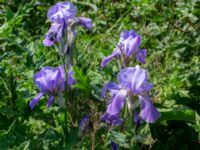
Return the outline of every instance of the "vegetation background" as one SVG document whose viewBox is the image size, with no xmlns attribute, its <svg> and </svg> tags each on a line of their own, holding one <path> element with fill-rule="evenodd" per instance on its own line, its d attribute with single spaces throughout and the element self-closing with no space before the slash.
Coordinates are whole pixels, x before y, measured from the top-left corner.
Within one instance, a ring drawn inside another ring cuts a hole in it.
<svg viewBox="0 0 200 150">
<path fill-rule="evenodd" d="M 47 98 L 43 98 L 34 110 L 31 110 L 28 105 L 29 101 L 36 95 L 37 91 L 32 78 L 35 73 L 45 66 L 58 66 L 60 63 L 59 57 L 54 48 L 44 47 L 42 42 L 50 24 L 47 19 L 46 15 L 50 6 L 55 4 L 58 0 L 0 0 L 0 116 L 0 149 L 83 149 L 81 150 L 90 149 L 92 139 L 94 134 L 96 140 L 95 149 L 110 149 L 110 141 L 113 140 L 125 149 L 158 149 L 167 150 L 171 149 L 182 150 L 195 150 L 200 149 L 200 124 L 199 120 L 200 106 L 200 0 L 94 0 L 82 0 L 84 1 L 70 0 L 76 5 L 78 12 L 78 16 L 85 16 L 93 19 L 93 27 L 92 31 L 86 31 L 81 28 L 77 28 L 76 48 L 76 63 L 75 76 L 78 81 L 76 95 L 76 106 L 74 113 L 74 121 L 69 121 L 66 128 L 73 122 L 73 127 L 67 136 L 63 130 L 64 115 L 58 106 L 55 104 L 50 108 L 46 110 L 45 105 Z M 116 132 L 106 132 L 107 130 L 101 128 L 96 132 L 94 123 L 98 116 L 105 111 L 105 103 L 100 96 L 100 92 L 103 85 L 110 80 L 114 81 L 118 72 L 116 61 L 112 61 L 107 67 L 102 69 L 100 65 L 102 58 L 110 54 L 118 41 L 120 32 L 126 29 L 133 29 L 141 35 L 142 39 L 142 47 L 147 49 L 147 63 L 141 67 L 148 69 L 150 77 L 150 81 L 154 83 L 154 88 L 152 94 L 152 99 L 162 114 L 161 118 L 155 123 L 149 126 L 145 125 L 140 131 L 142 136 L 133 138 L 140 144 L 134 144 L 134 147 L 130 147 L 129 142 L 132 138 L 129 131 L 124 133 Z M 77 134 L 78 122 L 85 114 L 90 114 L 93 124 L 91 128 L 91 132 L 82 137 Z"/>
</svg>

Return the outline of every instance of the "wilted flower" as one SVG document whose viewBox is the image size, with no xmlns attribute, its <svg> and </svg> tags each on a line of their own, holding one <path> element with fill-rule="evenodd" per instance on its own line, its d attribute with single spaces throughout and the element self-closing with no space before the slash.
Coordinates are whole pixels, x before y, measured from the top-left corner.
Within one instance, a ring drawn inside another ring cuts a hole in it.
<svg viewBox="0 0 200 150">
<path fill-rule="evenodd" d="M 146 49 L 141 50 L 139 47 L 140 47 L 141 41 L 140 35 L 135 32 L 136 31 L 132 30 L 129 31 L 126 30 L 122 32 L 121 31 L 120 38 L 119 42 L 117 46 L 114 50 L 112 54 L 104 58 L 101 63 L 101 67 L 105 67 L 113 58 L 118 57 L 122 58 L 123 63 L 126 65 L 128 64 L 132 57 L 136 57 L 137 61 L 139 61 L 141 63 L 145 63 L 146 59 Z"/>
<path fill-rule="evenodd" d="M 138 97 L 140 105 L 141 110 L 139 116 L 140 114 L 141 119 L 145 120 L 147 122 L 152 123 L 157 119 L 160 117 L 160 113 L 157 110 L 153 105 L 152 101 L 150 99 L 148 92 L 152 89 L 153 85 L 147 81 L 148 79 L 147 75 L 147 71 L 143 69 L 140 69 L 139 66 L 135 66 L 137 67 L 128 67 L 124 69 L 122 69 L 118 75 L 118 80 L 119 84 L 114 83 L 110 82 L 104 86 L 103 90 L 102 91 L 102 96 L 105 96 L 106 90 L 110 91 L 112 97 L 110 102 L 107 107 L 106 114 L 108 114 L 111 116 L 119 115 L 121 110 L 124 106 L 125 101 L 127 96 L 131 96 L 134 98 Z M 134 99 L 135 101 L 138 99 Z"/>
<path fill-rule="evenodd" d="M 75 84 L 76 84 L 76 80 L 74 79 L 74 75 L 73 68 L 74 67 L 70 66 L 70 69 L 68 73 L 67 80 L 68 85 L 71 86 Z"/>
<path fill-rule="evenodd" d="M 52 105 L 53 102 L 55 97 L 56 96 L 60 93 L 64 91 L 65 87 L 65 77 L 64 68 L 61 66 L 54 68 L 50 67 L 46 66 L 48 67 L 45 67 L 33 76 L 34 80 L 34 81 L 37 87 L 39 88 L 40 92 L 29 104 L 32 110 L 39 101 L 44 94 L 48 94 L 49 96 L 49 98 L 47 104 L 47 108 Z M 70 80 L 74 80 L 71 72 L 69 72 L 68 75 L 68 82 L 70 77 Z M 71 81 L 69 85 L 72 85 Z M 74 82 L 73 83 L 74 85 Z"/>
<path fill-rule="evenodd" d="M 52 46 L 55 42 L 59 42 L 64 35 L 65 33 L 66 27 L 71 25 L 74 24 L 80 25 L 88 29 L 91 29 L 92 27 L 92 23 L 91 19 L 83 17 L 76 17 L 76 15 L 77 11 L 75 6 L 70 2 L 59 2 L 54 5 L 55 6 L 50 7 L 50 8 L 47 14 L 48 18 L 52 24 L 52 25 L 47 33 L 43 42 L 44 45 L 47 46 Z"/>
<path fill-rule="evenodd" d="M 122 119 L 120 118 L 120 114 L 111 115 L 107 113 L 103 114 L 103 116 L 101 117 L 101 121 L 106 123 L 110 125 L 113 125 L 118 126 L 122 124 Z"/>
<path fill-rule="evenodd" d="M 79 132 L 80 136 L 86 133 L 89 129 L 89 115 L 84 115 L 84 116 L 80 122 L 79 125 Z"/>
</svg>

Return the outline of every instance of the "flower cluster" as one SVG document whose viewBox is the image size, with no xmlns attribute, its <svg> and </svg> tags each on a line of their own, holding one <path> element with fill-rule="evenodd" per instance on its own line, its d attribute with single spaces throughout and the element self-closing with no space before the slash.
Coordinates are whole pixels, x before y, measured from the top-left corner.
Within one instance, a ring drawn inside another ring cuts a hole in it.
<svg viewBox="0 0 200 150">
<path fill-rule="evenodd" d="M 47 15 L 50 22 L 51 22 L 51 26 L 44 39 L 43 44 L 46 46 L 51 46 L 55 43 L 61 41 L 62 37 L 65 35 L 66 29 L 68 26 L 72 26 L 75 24 L 80 25 L 88 29 L 91 29 L 92 27 L 92 23 L 91 19 L 84 17 L 76 17 L 77 10 L 75 6 L 72 3 L 68 2 L 58 2 L 58 3 L 50 8 Z"/>
<path fill-rule="evenodd" d="M 160 114 L 154 106 L 149 96 L 149 91 L 153 88 L 153 84 L 148 81 L 147 70 L 141 69 L 138 65 L 135 67 L 129 67 L 129 63 L 132 61 L 132 57 L 136 57 L 137 61 L 141 63 L 145 63 L 146 55 L 146 49 L 141 50 L 140 48 L 141 40 L 140 36 L 132 30 L 128 31 L 124 31 L 121 33 L 119 42 L 117 47 L 111 55 L 103 59 L 101 66 L 103 67 L 111 60 L 116 57 L 120 57 L 122 60 L 122 65 L 124 68 L 119 73 L 117 77 L 119 83 L 109 82 L 103 87 L 102 92 L 102 97 L 106 96 L 108 90 L 111 96 L 111 100 L 108 103 L 106 112 L 101 119 L 105 122 L 109 124 L 116 125 L 121 125 L 123 121 L 120 117 L 120 113 L 124 106 L 126 102 L 131 113 L 134 109 L 136 114 L 137 114 L 136 108 L 140 105 L 140 111 L 139 116 L 135 114 L 135 121 L 137 117 L 149 123 L 152 123 L 160 117 Z"/>
<path fill-rule="evenodd" d="M 51 26 L 44 39 L 43 44 L 46 46 L 51 46 L 55 44 L 57 42 L 59 42 L 60 46 L 58 51 L 61 57 L 61 58 L 64 62 L 64 67 L 62 66 L 56 68 L 46 67 L 42 69 L 42 70 L 35 74 L 34 79 L 35 84 L 39 88 L 40 92 L 29 104 L 32 110 L 39 101 L 44 94 L 48 94 L 49 95 L 49 99 L 47 103 L 47 107 L 49 107 L 53 102 L 56 96 L 59 96 L 65 89 L 70 90 L 71 90 L 71 86 L 75 84 L 76 80 L 74 79 L 73 74 L 72 68 L 73 60 L 72 55 L 65 55 L 65 53 L 68 54 L 67 51 L 73 44 L 73 40 L 76 34 L 76 33 L 73 29 L 74 25 L 80 25 L 88 29 L 92 29 L 92 23 L 91 19 L 83 17 L 76 17 L 77 12 L 76 8 L 72 3 L 68 2 L 58 2 L 48 10 L 47 16 L 50 22 L 51 22 Z M 70 53 L 72 53 L 72 49 L 70 49 Z M 70 57 L 70 61 L 68 61 L 68 57 Z M 61 99 L 60 97 L 59 100 Z"/>
<path fill-rule="evenodd" d="M 129 64 L 132 59 L 132 57 L 136 57 L 137 61 L 141 63 L 145 63 L 146 61 L 146 49 L 142 49 L 142 51 L 139 47 L 141 43 L 141 39 L 139 34 L 137 34 L 134 30 L 130 30 L 130 31 L 125 30 L 120 34 L 120 38 L 119 42 L 114 50 L 112 54 L 104 58 L 101 63 L 101 67 L 105 67 L 112 59 L 116 57 L 121 58 L 122 62 L 123 62 L 123 66 L 125 66 L 129 65 Z"/>
<path fill-rule="evenodd" d="M 40 92 L 29 104 L 32 110 L 33 109 L 39 101 L 44 94 L 50 95 L 46 106 L 47 108 L 52 105 L 52 104 L 54 100 L 55 96 L 58 96 L 58 94 L 64 92 L 65 88 L 65 80 L 66 82 L 64 70 L 62 66 L 60 66 L 56 68 L 48 67 L 49 66 L 45 67 L 33 76 L 34 80 L 34 81 Z M 73 74 L 72 69 L 68 72 L 67 83 L 70 87 L 71 86 L 75 84 L 76 82 L 74 78 L 73 79 Z"/>
</svg>

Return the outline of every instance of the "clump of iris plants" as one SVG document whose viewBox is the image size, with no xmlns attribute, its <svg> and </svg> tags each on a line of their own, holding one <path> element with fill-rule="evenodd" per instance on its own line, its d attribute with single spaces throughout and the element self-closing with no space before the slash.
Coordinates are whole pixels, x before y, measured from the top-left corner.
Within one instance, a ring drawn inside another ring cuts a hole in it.
<svg viewBox="0 0 200 150">
<path fill-rule="evenodd" d="M 43 42 L 44 46 L 54 46 L 59 54 L 61 59 L 63 63 L 61 66 L 55 68 L 49 67 L 45 67 L 40 71 L 34 75 L 34 81 L 40 92 L 28 105 L 33 109 L 43 95 L 45 94 L 49 95 L 49 99 L 47 103 L 48 108 L 54 101 L 55 97 L 59 97 L 58 102 L 62 107 L 66 107 L 62 104 L 64 104 L 63 97 L 62 99 L 63 92 L 70 92 L 71 88 L 76 82 L 73 76 L 73 44 L 76 35 L 75 26 L 80 25 L 88 29 L 92 29 L 92 23 L 91 19 L 84 17 L 76 17 L 77 9 L 72 3 L 68 2 L 58 2 L 57 4 L 51 7 L 48 11 L 47 16 L 50 22 L 51 22 L 51 26 L 49 30 L 46 34 L 45 38 Z"/>
<path fill-rule="evenodd" d="M 128 117 L 132 118 L 132 128 L 138 127 L 142 122 L 153 123 L 160 117 L 160 113 L 154 106 L 149 93 L 152 88 L 153 88 L 153 84 L 148 81 L 148 75 L 147 70 L 140 68 L 139 64 L 132 68 L 133 63 L 137 60 L 137 62 L 144 64 L 146 61 L 146 49 L 140 49 L 141 39 L 140 35 L 133 30 L 128 31 L 126 30 L 121 33 L 119 42 L 114 50 L 111 55 L 104 58 L 101 63 L 101 67 L 105 67 L 112 59 L 116 58 L 119 62 L 119 69 L 120 71 L 117 76 L 117 83 L 109 81 L 109 82 L 105 84 L 101 92 L 101 96 L 108 99 L 106 111 L 101 118 L 101 120 L 111 126 L 121 126 L 123 130 L 126 121 Z M 118 149 L 117 144 L 113 140 L 111 143 L 112 149 Z M 109 92 L 109 95 L 106 93 Z"/>
<path fill-rule="evenodd" d="M 104 114 L 99 118 L 99 122 L 104 122 L 110 126 L 123 126 L 128 117 L 132 117 L 136 125 L 139 122 L 154 123 L 160 116 L 160 114 L 154 106 L 150 96 L 150 92 L 153 87 L 152 83 L 148 81 L 148 75 L 147 71 L 139 66 L 133 63 L 137 62 L 143 65 L 146 61 L 146 49 L 140 49 L 141 37 L 134 30 L 126 31 L 121 32 L 119 41 L 112 54 L 104 58 L 101 63 L 101 67 L 105 67 L 110 61 L 116 58 L 118 61 L 120 71 L 117 76 L 117 83 L 109 81 L 103 88 L 101 94 L 102 97 L 108 99 L 107 108 Z M 57 67 L 52 67 L 46 66 L 33 76 L 34 82 L 39 90 L 39 94 L 28 104 L 33 109 L 44 94 L 49 96 L 46 107 L 50 107 L 55 100 L 59 105 L 59 106 L 65 109 L 65 113 L 69 107 L 67 104 L 72 102 L 73 86 L 77 82 L 74 76 L 73 68 L 74 62 L 73 50 L 76 33 L 76 26 L 81 26 L 87 29 L 91 30 L 92 26 L 92 20 L 83 16 L 79 17 L 76 16 L 77 10 L 73 4 L 69 2 L 59 2 L 50 8 L 47 14 L 48 19 L 51 24 L 51 26 L 45 36 L 43 43 L 44 45 L 49 47 L 54 46 L 60 57 L 62 64 Z M 90 117 L 87 113 L 79 123 L 79 134 L 82 136 L 90 131 Z M 114 141 L 109 141 L 113 149 L 118 149 L 118 144 Z M 77 106 L 69 106 L 73 108 Z M 130 114 L 128 116 L 127 109 Z M 125 112 L 123 116 L 121 113 Z"/>
</svg>

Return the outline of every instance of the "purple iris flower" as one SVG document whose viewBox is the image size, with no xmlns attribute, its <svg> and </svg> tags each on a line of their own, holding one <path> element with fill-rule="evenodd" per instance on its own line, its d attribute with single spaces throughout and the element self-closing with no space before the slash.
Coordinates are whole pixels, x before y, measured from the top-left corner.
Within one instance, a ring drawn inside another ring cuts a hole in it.
<svg viewBox="0 0 200 150">
<path fill-rule="evenodd" d="M 156 121 L 160 116 L 160 114 L 154 106 L 150 98 L 148 92 L 152 89 L 153 85 L 149 82 L 148 81 L 147 71 L 143 69 L 142 69 L 138 66 L 134 67 L 129 67 L 122 69 L 118 75 L 118 80 L 119 84 L 118 84 L 110 82 L 109 83 L 108 85 L 107 83 L 103 89 L 102 96 L 105 96 L 105 91 L 110 91 L 112 98 L 110 102 L 107 107 L 106 114 L 109 114 L 110 116 L 119 116 L 120 113 L 126 101 L 127 96 L 135 98 L 137 96 L 140 104 L 140 108 L 141 110 L 139 115 L 141 119 L 145 120 L 147 122 L 152 123 Z M 108 123 L 108 120 L 109 122 L 111 117 L 110 118 L 106 118 Z M 132 99 L 135 101 L 138 99 Z"/>
<path fill-rule="evenodd" d="M 88 29 L 91 29 L 92 27 L 92 21 L 90 18 L 82 17 L 76 17 L 76 15 L 77 11 L 75 6 L 70 2 L 58 2 L 58 3 L 51 7 L 50 8 L 47 14 L 48 18 L 52 24 L 52 25 L 47 33 L 43 42 L 44 45 L 47 46 L 52 46 L 55 42 L 59 42 L 64 35 L 66 27 L 72 23 L 74 23 L 78 25 L 80 25 Z"/>
<path fill-rule="evenodd" d="M 60 93 L 64 91 L 65 87 L 65 77 L 64 68 L 61 66 L 55 68 L 49 67 L 47 66 L 42 69 L 37 73 L 35 74 L 33 78 L 36 85 L 40 91 L 40 93 L 34 98 L 33 99 L 29 104 L 32 110 L 33 109 L 39 101 L 44 94 L 48 94 L 49 96 L 49 98 L 46 106 L 47 108 L 51 106 L 54 101 L 55 97 L 56 96 Z M 74 77 L 70 75 L 69 74 L 72 74 L 69 72 L 68 75 L 68 80 L 70 83 L 69 85 L 73 85 L 71 83 L 72 80 L 74 81 L 76 79 L 72 78 Z M 73 83 L 74 84 L 76 82 L 73 82 Z"/>
<path fill-rule="evenodd" d="M 121 31 L 120 38 L 119 42 L 117 46 L 114 50 L 112 54 L 104 58 L 101 63 L 101 67 L 105 67 L 113 58 L 120 57 L 123 59 L 123 63 L 128 63 L 132 57 L 136 57 L 137 61 L 141 63 L 145 63 L 146 61 L 146 49 L 141 50 L 139 47 L 141 43 L 141 39 L 139 34 L 138 34 L 133 30 L 131 30 L 129 31 L 126 30 L 122 32 Z"/>
</svg>

